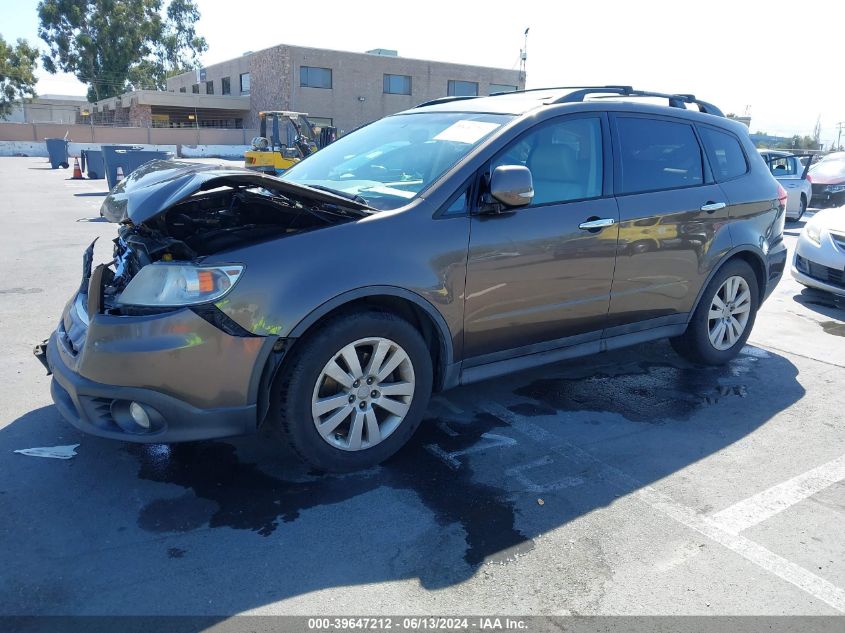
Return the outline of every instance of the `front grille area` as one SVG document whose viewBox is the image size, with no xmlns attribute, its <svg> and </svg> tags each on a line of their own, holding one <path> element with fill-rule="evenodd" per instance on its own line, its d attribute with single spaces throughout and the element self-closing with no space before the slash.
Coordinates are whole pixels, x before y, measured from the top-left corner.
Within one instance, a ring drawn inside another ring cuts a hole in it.
<svg viewBox="0 0 845 633">
<path fill-rule="evenodd" d="M 845 271 L 828 267 L 817 263 L 800 256 L 798 256 L 796 262 L 796 266 L 798 270 L 819 281 L 845 289 Z"/>
</svg>

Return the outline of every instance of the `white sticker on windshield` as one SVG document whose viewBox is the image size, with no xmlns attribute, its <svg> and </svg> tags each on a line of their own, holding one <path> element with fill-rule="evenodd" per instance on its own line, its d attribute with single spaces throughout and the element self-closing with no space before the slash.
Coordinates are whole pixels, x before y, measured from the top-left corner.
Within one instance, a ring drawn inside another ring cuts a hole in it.
<svg viewBox="0 0 845 633">
<path fill-rule="evenodd" d="M 477 121 L 471 120 L 461 120 L 448 127 L 432 138 L 435 140 L 444 141 L 450 141 L 470 144 L 474 143 L 501 125 L 498 123 Z"/>
<path fill-rule="evenodd" d="M 391 195 L 407 199 L 413 198 L 416 194 L 412 191 L 404 190 L 382 185 L 370 187 L 360 190 L 363 191 Z"/>
</svg>

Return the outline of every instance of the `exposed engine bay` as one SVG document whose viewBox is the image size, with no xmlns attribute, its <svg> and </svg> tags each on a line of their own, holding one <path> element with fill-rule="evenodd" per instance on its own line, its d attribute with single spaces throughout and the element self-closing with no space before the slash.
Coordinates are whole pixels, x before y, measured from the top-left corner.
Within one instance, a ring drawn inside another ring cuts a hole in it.
<svg viewBox="0 0 845 633">
<path fill-rule="evenodd" d="M 347 213 L 335 206 L 300 200 L 255 186 L 233 187 L 226 186 L 210 191 L 197 193 L 137 226 L 127 219 L 119 227 L 118 236 L 114 241 L 114 259 L 104 279 L 104 307 L 108 310 L 133 277 L 145 266 L 157 261 L 190 262 L 207 255 L 328 225 L 352 220 L 359 216 Z"/>
</svg>

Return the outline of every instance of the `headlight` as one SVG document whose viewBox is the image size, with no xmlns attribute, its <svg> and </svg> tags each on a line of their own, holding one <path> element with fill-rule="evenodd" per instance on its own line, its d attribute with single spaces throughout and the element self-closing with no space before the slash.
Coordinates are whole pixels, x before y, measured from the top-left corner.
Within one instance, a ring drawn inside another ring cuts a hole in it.
<svg viewBox="0 0 845 633">
<path fill-rule="evenodd" d="M 811 222 L 806 225 L 805 229 L 807 237 L 812 241 L 818 245 L 820 245 L 821 239 L 821 227 L 816 223 Z"/>
<path fill-rule="evenodd" d="M 826 187 L 826 190 L 830 193 L 838 193 L 844 191 L 845 191 L 845 184 L 839 184 L 837 185 L 830 185 Z"/>
<path fill-rule="evenodd" d="M 213 266 L 197 266 L 163 263 L 155 263 L 143 267 L 131 281 L 119 297 L 119 303 L 142 306 L 180 306 L 204 303 L 217 300 L 229 292 L 244 271 L 242 265 Z"/>
</svg>

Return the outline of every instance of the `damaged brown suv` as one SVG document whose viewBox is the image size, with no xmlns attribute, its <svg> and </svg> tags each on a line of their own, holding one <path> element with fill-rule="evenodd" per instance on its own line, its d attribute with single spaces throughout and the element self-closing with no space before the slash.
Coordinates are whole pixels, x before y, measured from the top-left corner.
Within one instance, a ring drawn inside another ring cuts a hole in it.
<svg viewBox="0 0 845 633">
<path fill-rule="evenodd" d="M 602 88 L 533 90 L 481 98 L 447 98 L 374 122 L 316 153 L 279 178 L 238 169 L 173 162 L 151 162 L 122 181 L 104 202 L 102 215 L 119 225 L 111 263 L 93 265 L 93 245 L 85 253 L 81 285 L 71 298 L 53 336 L 36 350 L 53 373 L 52 396 L 61 414 L 81 430 L 104 437 L 137 442 L 174 442 L 252 433 L 263 424 L 276 425 L 301 456 L 323 470 L 350 470 L 379 463 L 400 448 L 418 427 L 431 392 L 547 363 L 669 336 L 676 350 L 697 363 L 725 363 L 737 354 L 750 333 L 758 307 L 780 279 L 786 254 L 782 238 L 785 198 L 742 126 L 691 95 L 661 95 L 610 85 Z M 643 103 L 642 96 L 667 98 L 668 106 Z"/>
</svg>

